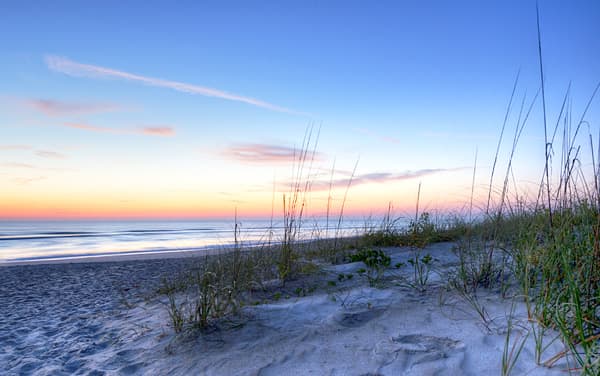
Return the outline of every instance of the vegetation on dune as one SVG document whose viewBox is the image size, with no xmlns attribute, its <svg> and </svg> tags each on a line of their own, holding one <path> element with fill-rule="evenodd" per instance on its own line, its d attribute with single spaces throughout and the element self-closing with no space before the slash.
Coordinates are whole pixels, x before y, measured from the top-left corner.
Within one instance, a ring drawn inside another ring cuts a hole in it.
<svg viewBox="0 0 600 376">
<path fill-rule="evenodd" d="M 452 241 L 459 263 L 447 282 L 448 287 L 475 308 L 487 328 L 491 320 L 477 297 L 481 289 L 500 291 L 504 298 L 523 300 L 527 308 L 530 328 L 526 336 L 514 337 L 512 312 L 508 317 L 505 348 L 502 357 L 502 373 L 508 375 L 513 370 L 528 335 L 534 338 L 537 364 L 551 367 L 560 359 L 566 359 L 571 370 L 586 375 L 600 375 L 600 139 L 595 139 L 590 131 L 587 136 L 592 173 L 586 172 L 583 159 L 582 132 L 587 127 L 586 114 L 600 86 L 596 87 L 578 121 L 573 121 L 568 90 L 553 129 L 548 129 L 546 114 L 540 43 L 541 88 L 527 107 L 524 98 L 519 109 L 504 177 L 499 192 L 493 189 L 495 173 L 499 167 L 498 157 L 517 88 L 517 75 L 502 127 L 491 173 L 487 204 L 478 218 L 472 219 L 473 198 L 467 215 L 457 215 L 434 221 L 428 212 L 419 212 L 419 194 L 414 219 L 405 227 L 400 226 L 400 219 L 393 216 L 391 203 L 382 221 L 376 225 L 365 225 L 365 233 L 341 239 L 339 229 L 343 214 L 341 210 L 335 238 L 298 242 L 307 196 L 310 192 L 310 167 L 315 151 L 310 151 L 311 132 L 307 134 L 295 168 L 295 178 L 289 193 L 283 196 L 284 235 L 281 243 L 249 251 L 241 251 L 205 259 L 201 266 L 184 277 L 166 281 L 162 291 L 168 298 L 167 306 L 175 331 L 181 331 L 188 325 L 207 328 L 212 319 L 227 316 L 252 300 L 252 291 L 269 289 L 268 281 L 279 281 L 278 287 L 304 273 L 318 273 L 319 263 L 362 262 L 367 266 L 361 270 L 371 285 L 378 285 L 392 261 L 383 247 L 404 247 L 413 252 L 409 260 L 414 276 L 410 285 L 424 291 L 429 283 L 429 276 L 434 260 L 430 254 L 422 254 L 430 243 Z M 510 178 L 513 172 L 513 161 L 521 135 L 540 93 L 543 104 L 543 120 L 545 156 L 537 198 L 527 201 L 511 191 Z M 567 349 L 559 354 L 546 354 L 545 335 L 554 330 Z M 352 274 L 339 274 L 337 281 L 329 281 L 329 287 L 352 279 Z M 303 296 L 314 289 L 298 288 L 295 296 Z M 493 192 L 498 192 L 498 203 L 492 206 Z M 396 269 L 405 265 L 398 263 Z"/>
<path fill-rule="evenodd" d="M 370 285 L 375 286 L 383 276 L 385 269 L 389 267 L 391 262 L 391 258 L 386 253 L 381 250 L 369 248 L 363 248 L 349 257 L 352 262 L 363 262 L 368 268 L 365 273 Z"/>
<path fill-rule="evenodd" d="M 508 198 L 509 184 L 504 184 L 497 207 L 488 207 L 477 221 L 456 215 L 434 221 L 429 213 L 417 211 L 413 220 L 405 227 L 400 226 L 400 220 L 391 216 L 391 206 L 380 224 L 365 226 L 365 233 L 352 237 L 307 241 L 298 239 L 306 198 L 311 184 L 294 183 L 292 194 L 284 196 L 284 234 L 281 242 L 244 250 L 241 244 L 236 219 L 235 246 L 231 252 L 205 258 L 185 274 L 165 282 L 161 291 L 167 298 L 166 304 L 174 330 L 180 332 L 187 328 L 208 328 L 213 321 L 236 314 L 242 306 L 268 300 L 278 300 L 285 296 L 303 296 L 314 291 L 315 287 L 299 286 L 289 292 L 282 290 L 285 283 L 302 275 L 318 273 L 323 263 L 362 262 L 366 265 L 360 271 L 372 286 L 379 286 L 385 271 L 391 269 L 391 260 L 383 247 L 404 247 L 413 254 L 408 260 L 415 277 L 407 284 L 424 292 L 428 285 L 434 257 L 424 251 L 430 243 L 452 241 L 460 263 L 447 283 L 476 310 L 487 327 L 491 321 L 484 307 L 478 300 L 478 292 L 483 289 L 500 291 L 505 298 L 521 299 L 525 302 L 531 327 L 527 335 L 514 337 L 513 320 L 509 315 L 506 344 L 502 360 L 504 374 L 510 374 L 521 352 L 525 339 L 532 335 L 536 344 L 536 360 L 539 365 L 552 366 L 560 359 L 567 359 L 573 369 L 584 375 L 597 375 L 600 368 L 600 158 L 594 160 L 593 182 L 586 181 L 574 143 L 576 134 L 569 134 L 570 125 L 565 125 L 561 169 L 550 193 L 550 207 L 545 199 L 547 182 L 545 176 L 540 185 L 540 194 L 537 200 L 527 204 L 522 199 L 511 202 Z M 557 354 L 546 354 L 547 344 L 543 341 L 550 328 L 555 330 L 569 350 Z M 336 280 L 327 282 L 327 288 L 337 288 L 337 284 L 352 280 L 352 274 L 339 274 Z M 511 171 L 512 163 L 509 159 L 507 173 Z M 590 135 L 590 144 L 593 156 L 594 146 Z M 305 162 L 308 154 L 302 153 L 301 157 Z M 256 299 L 257 292 L 262 292 L 261 299 Z M 549 160 L 544 169 L 551 168 Z"/>
<path fill-rule="evenodd" d="M 332 262 L 331 255 L 337 252 L 345 262 L 363 262 L 362 274 L 372 286 L 380 286 L 385 271 L 400 268 L 402 264 L 394 266 L 379 241 L 383 238 L 395 240 L 392 244 L 402 246 L 414 254 L 407 260 L 415 277 L 408 284 L 424 292 L 429 283 L 429 275 L 434 259 L 429 253 L 422 253 L 431 242 L 452 241 L 460 262 L 447 284 L 475 308 L 486 325 L 491 321 L 484 307 L 478 300 L 478 293 L 481 289 L 501 291 L 506 298 L 522 299 L 527 305 L 531 328 L 527 336 L 519 335 L 509 342 L 515 331 L 507 331 L 507 348 L 503 354 L 503 368 L 509 375 L 521 351 L 524 340 L 531 335 L 536 341 L 536 361 L 550 367 L 558 360 L 567 357 L 574 362 L 573 368 L 584 374 L 595 375 L 598 369 L 600 329 L 600 251 L 600 215 L 596 201 L 581 199 L 552 209 L 553 223 L 549 225 L 550 210 L 543 207 L 519 205 L 499 217 L 493 215 L 472 223 L 452 217 L 443 224 L 434 224 L 425 212 L 405 228 L 386 226 L 383 234 L 375 236 L 373 231 L 361 236 L 338 240 L 338 248 L 333 249 L 329 240 L 295 243 L 289 274 L 280 274 L 281 244 L 242 250 L 241 245 L 232 252 L 204 258 L 186 274 L 165 282 L 161 292 L 167 297 L 167 308 L 175 331 L 180 332 L 187 328 L 208 328 L 215 321 L 236 313 L 242 306 L 268 301 L 276 301 L 285 296 L 303 296 L 315 291 L 315 287 L 289 287 L 290 291 L 283 290 L 282 276 L 290 282 L 302 275 L 318 273 L 322 264 Z M 570 350 L 560 354 L 544 354 L 547 345 L 542 341 L 549 328 L 556 330 Z M 361 282 L 350 274 L 340 274 L 335 281 L 328 281 L 326 288 L 337 288 L 336 284 L 346 281 Z M 490 259 L 490 247 L 495 248 L 494 256 Z M 509 328 L 514 324 L 509 316 Z"/>
</svg>

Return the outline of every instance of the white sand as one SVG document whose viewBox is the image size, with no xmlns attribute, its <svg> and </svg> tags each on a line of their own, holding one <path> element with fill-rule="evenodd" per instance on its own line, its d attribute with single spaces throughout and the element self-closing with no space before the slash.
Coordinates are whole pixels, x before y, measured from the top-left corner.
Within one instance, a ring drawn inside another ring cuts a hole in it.
<svg viewBox="0 0 600 376">
<path fill-rule="evenodd" d="M 163 303 L 156 300 L 144 301 L 141 296 L 157 286 L 160 275 L 173 274 L 186 263 L 186 259 L 152 260 L 109 263 L 18 266 L 0 269 L 0 373 L 47 375 L 63 374 L 238 375 L 372 375 L 499 375 L 507 325 L 512 300 L 503 300 L 498 293 L 489 291 L 479 295 L 492 321 L 485 325 L 478 317 L 475 309 L 453 292 L 444 288 L 447 273 L 457 262 L 448 244 L 438 244 L 427 249 L 438 259 L 437 271 L 423 294 L 399 282 L 411 275 L 410 265 L 391 272 L 398 283 L 388 282 L 385 289 L 372 288 L 359 276 L 335 286 L 324 284 L 311 296 L 284 298 L 277 302 L 244 308 L 242 316 L 221 324 L 208 333 L 174 336 Z M 535 365 L 533 336 L 529 336 L 513 371 L 513 375 L 564 375 L 567 365 L 565 357 L 550 368 Z M 328 267 L 328 280 L 337 280 L 338 273 L 351 273 L 362 267 L 362 262 Z M 517 303 L 514 323 L 529 328 L 523 304 Z M 559 341 L 554 341 L 542 354 L 543 361 L 565 349 Z M 411 254 L 404 249 L 394 249 L 392 264 L 406 260 Z M 135 306 L 128 308 L 122 303 L 123 298 Z M 557 334 L 550 332 L 547 337 L 548 344 Z M 511 340 L 524 338 L 515 332 Z"/>
</svg>

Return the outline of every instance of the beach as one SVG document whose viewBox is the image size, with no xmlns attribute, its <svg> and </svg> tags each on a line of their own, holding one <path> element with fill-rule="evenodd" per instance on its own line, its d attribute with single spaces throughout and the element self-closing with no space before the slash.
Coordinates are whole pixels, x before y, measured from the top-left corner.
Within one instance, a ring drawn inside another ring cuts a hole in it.
<svg viewBox="0 0 600 376">
<path fill-rule="evenodd" d="M 2 57 L 0 106 L 0 376 L 111 375 L 313 375 L 392 376 L 401 375 L 600 376 L 600 18 L 600 1 L 376 1 L 346 1 L 170 2 L 1 2 Z"/>
<path fill-rule="evenodd" d="M 188 330 L 175 334 L 168 315 L 165 298 L 156 293 L 163 277 L 175 275 L 196 260 L 191 257 L 150 259 L 8 266 L 0 268 L 0 372 L 9 375 L 58 375 L 65 374 L 114 375 L 126 374 L 153 375 L 186 375 L 191 374 L 224 375 L 466 375 L 501 374 L 503 352 L 523 343 L 523 347 L 515 361 L 512 375 L 563 375 L 569 366 L 563 356 L 550 367 L 535 364 L 535 339 L 527 333 L 531 327 L 522 298 L 503 298 L 500 290 L 479 290 L 478 300 L 484 308 L 486 320 L 482 319 L 473 305 L 447 287 L 448 276 L 459 263 L 450 243 L 431 244 L 422 251 L 434 257 L 435 265 L 425 288 L 419 289 L 406 284 L 414 271 L 407 262 L 412 255 L 410 248 L 384 248 L 393 265 L 403 265 L 386 269 L 382 285 L 372 288 L 360 272 L 364 263 L 320 264 L 320 272 L 301 277 L 260 296 L 260 304 L 244 306 L 237 314 L 218 320 L 205 330 Z M 546 361 L 565 349 L 555 332 L 547 330 L 542 361 Z M 297 294 L 298 286 L 310 287 L 307 293 Z M 510 329 L 509 346 L 505 345 Z"/>
</svg>

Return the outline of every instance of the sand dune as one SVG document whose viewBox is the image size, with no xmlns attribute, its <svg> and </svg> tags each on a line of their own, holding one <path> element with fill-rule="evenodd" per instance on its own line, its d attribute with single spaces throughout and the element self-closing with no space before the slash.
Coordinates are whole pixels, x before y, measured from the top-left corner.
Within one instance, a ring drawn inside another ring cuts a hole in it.
<svg viewBox="0 0 600 376">
<path fill-rule="evenodd" d="M 18 266 L 2 268 L 0 275 L 0 370 L 5 374 L 53 375 L 58 374 L 111 374 L 301 375 L 474 375 L 501 374 L 501 361 L 513 299 L 504 299 L 495 291 L 483 291 L 479 297 L 491 319 L 486 324 L 479 318 L 474 308 L 445 286 L 446 275 L 457 262 L 448 244 L 438 244 L 427 249 L 437 260 L 437 268 L 426 291 L 421 292 L 402 283 L 413 273 L 410 265 L 391 271 L 385 288 L 372 288 L 359 276 L 334 286 L 323 284 L 310 296 L 284 298 L 265 304 L 245 307 L 239 316 L 218 324 L 205 333 L 190 332 L 177 336 L 173 334 L 163 302 L 149 295 L 158 285 L 162 275 L 174 273 L 186 264 L 187 259 L 172 259 L 94 263 Z M 515 375 L 563 375 L 567 366 L 564 357 L 551 368 L 535 365 L 533 337 L 529 336 L 513 371 Z M 513 312 L 515 328 L 510 342 L 524 338 L 528 325 L 524 305 L 517 301 Z M 334 279 L 340 273 L 353 273 L 362 267 L 362 262 L 326 267 L 325 279 Z M 405 249 L 389 249 L 393 263 L 407 260 L 411 254 Z M 554 341 L 541 358 L 545 360 L 565 349 L 559 341 Z M 547 344 L 557 335 L 549 331 Z"/>
</svg>

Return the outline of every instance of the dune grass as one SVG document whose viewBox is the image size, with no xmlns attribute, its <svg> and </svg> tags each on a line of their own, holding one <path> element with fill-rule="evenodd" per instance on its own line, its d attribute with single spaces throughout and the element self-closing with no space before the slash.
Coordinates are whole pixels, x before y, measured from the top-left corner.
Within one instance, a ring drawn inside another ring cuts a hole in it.
<svg viewBox="0 0 600 376">
<path fill-rule="evenodd" d="M 566 359 L 572 370 L 585 375 L 597 375 L 600 370 L 600 205 L 600 159 L 596 156 L 593 137 L 589 136 L 594 166 L 592 179 L 586 179 L 579 160 L 581 147 L 573 143 L 584 121 L 583 115 L 574 128 L 565 120 L 573 117 L 561 111 L 563 127 L 563 146 L 556 181 L 552 181 L 551 190 L 547 191 L 546 170 L 552 168 L 551 159 L 545 163 L 537 199 L 532 202 L 521 200 L 510 201 L 507 177 L 503 182 L 498 205 L 486 207 L 482 216 L 473 221 L 471 214 L 433 218 L 428 212 L 418 212 L 418 200 L 414 218 L 405 227 L 392 214 L 392 207 L 379 223 L 365 224 L 364 233 L 344 238 L 299 239 L 307 196 L 310 192 L 309 173 L 301 172 L 309 158 L 305 141 L 305 152 L 301 153 L 297 176 L 307 181 L 295 180 L 290 194 L 284 196 L 284 229 L 281 243 L 268 241 L 261 247 L 243 249 L 236 218 L 233 251 L 224 254 L 207 257 L 182 275 L 165 282 L 162 291 L 167 297 L 167 307 L 173 327 L 178 333 L 186 328 L 208 328 L 213 321 L 235 314 L 242 306 L 256 303 L 253 292 L 274 289 L 275 301 L 283 295 L 278 289 L 301 274 L 318 272 L 320 263 L 362 261 L 370 271 L 365 273 L 371 285 L 376 285 L 385 270 L 392 267 L 382 247 L 405 247 L 415 253 L 410 262 L 414 270 L 412 285 L 421 290 L 427 289 L 431 257 L 420 252 L 430 243 L 452 241 L 460 262 L 448 284 L 478 311 L 484 323 L 489 322 L 485 308 L 477 299 L 477 289 L 490 289 L 500 291 L 504 297 L 522 299 L 526 305 L 532 330 L 521 339 L 509 331 L 502 356 L 503 373 L 510 374 L 519 357 L 524 339 L 531 335 L 536 343 L 536 363 L 551 367 L 559 359 Z M 545 354 L 544 333 L 551 329 L 557 331 L 567 350 L 558 354 Z M 526 120 L 526 116 L 517 122 L 510 159 L 507 163 L 506 176 L 511 173 L 514 151 Z M 298 296 L 304 296 L 309 290 L 302 288 Z"/>
<path fill-rule="evenodd" d="M 283 280 L 292 281 L 303 274 L 318 273 L 321 264 L 334 262 L 331 256 L 337 254 L 337 262 L 361 261 L 365 263 L 365 272 L 371 284 L 376 285 L 386 269 L 393 268 L 381 247 L 398 246 L 421 250 L 432 242 L 453 240 L 460 262 L 448 283 L 480 312 L 484 323 L 490 321 L 485 309 L 477 299 L 478 289 L 500 290 L 507 298 L 521 299 L 526 303 L 531 328 L 530 335 L 536 340 L 536 362 L 550 367 L 559 359 L 567 358 L 572 369 L 587 375 L 597 375 L 600 355 L 600 287 L 600 218 L 597 200 L 592 201 L 587 197 L 571 197 L 566 204 L 552 206 L 553 226 L 549 225 L 549 210 L 542 205 L 514 205 L 502 215 L 492 215 L 474 223 L 453 215 L 448 220 L 433 222 L 428 214 L 424 213 L 404 227 L 389 224 L 394 220 L 385 217 L 380 225 L 360 236 L 337 239 L 335 243 L 328 239 L 293 243 L 290 273 L 282 275 L 280 267 L 283 244 L 270 243 L 262 247 L 245 249 L 240 241 L 232 252 L 205 258 L 185 274 L 165 283 L 162 291 L 168 298 L 167 306 L 174 329 L 179 332 L 187 328 L 208 328 L 214 321 L 229 317 L 245 305 L 257 303 L 257 293 L 268 291 L 275 301 L 290 292 L 282 292 Z M 428 287 L 429 259 L 418 252 L 412 262 L 415 273 L 413 285 L 422 291 Z M 519 337 L 509 340 L 509 332 L 503 358 L 504 371 L 509 374 L 519 356 L 522 344 Z M 557 331 L 568 349 L 560 354 L 545 354 L 544 333 L 550 329 Z M 314 288 L 299 287 L 296 296 L 304 296 Z M 490 247 L 494 247 L 494 256 L 490 259 Z"/>
<path fill-rule="evenodd" d="M 478 218 L 473 219 L 473 200 L 472 196 L 467 215 L 451 215 L 434 221 L 428 212 L 420 213 L 418 196 L 414 218 L 405 227 L 392 213 L 392 204 L 380 223 L 366 223 L 363 233 L 344 238 L 340 236 L 343 206 L 339 216 L 335 237 L 298 240 L 312 183 L 310 171 L 317 145 L 311 143 L 312 131 L 308 130 L 294 166 L 294 178 L 289 192 L 283 196 L 283 216 L 284 228 L 281 242 L 243 251 L 238 239 L 237 218 L 234 252 L 207 258 L 185 275 L 166 281 L 161 291 L 168 297 L 167 307 L 175 331 L 181 331 L 187 326 L 206 328 L 213 319 L 226 317 L 252 301 L 252 292 L 274 285 L 282 286 L 300 274 L 317 272 L 319 268 L 313 261 L 328 263 L 360 261 L 372 269 L 368 274 L 370 282 L 378 280 L 386 268 L 392 267 L 382 247 L 407 247 L 413 251 L 414 287 L 427 288 L 431 257 L 420 252 L 430 243 L 454 241 L 459 264 L 447 284 L 475 308 L 485 323 L 490 321 L 485 309 L 476 298 L 478 289 L 498 290 L 503 297 L 524 300 L 532 330 L 521 338 L 508 331 L 502 359 L 502 374 L 511 374 L 529 334 L 535 341 L 536 363 L 551 367 L 560 359 L 566 359 L 571 371 L 586 375 L 600 375 L 600 135 L 596 137 L 588 132 L 588 146 L 580 145 L 583 130 L 588 126 L 586 115 L 600 87 L 596 87 L 578 121 L 573 121 L 568 88 L 553 129 L 549 129 L 544 84 L 541 37 L 538 29 L 541 86 L 528 105 L 524 97 L 519 108 L 503 180 L 498 191 L 494 187 L 495 173 L 501 167 L 498 155 L 507 130 L 509 114 L 515 108 L 514 101 L 519 75 L 515 80 L 502 127 L 491 173 L 487 202 Z M 521 135 L 540 96 L 543 108 L 544 157 L 537 197 L 529 201 L 511 193 L 510 179 Z M 567 349 L 559 354 L 545 354 L 544 335 L 548 330 L 556 331 Z M 591 156 L 592 175 L 585 171 L 582 154 L 586 146 Z M 327 206 L 327 232 L 328 230 L 331 194 Z M 513 328 L 512 317 L 508 317 L 508 327 Z M 475 183 L 476 161 L 472 176 Z"/>
</svg>

